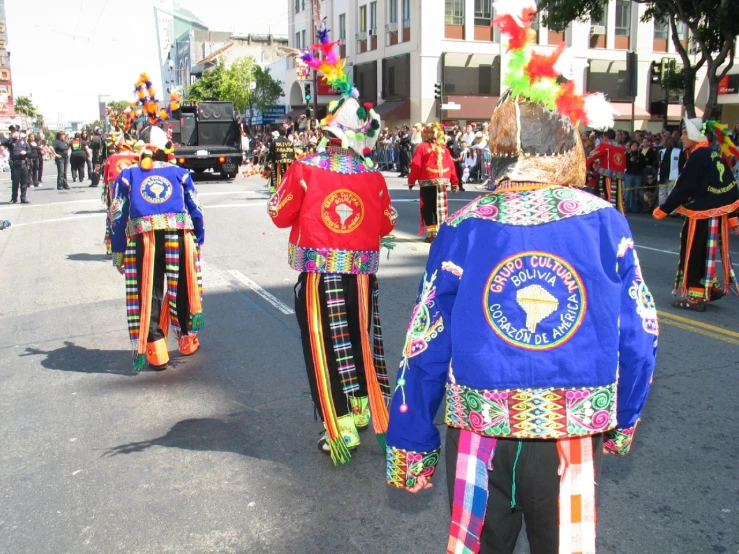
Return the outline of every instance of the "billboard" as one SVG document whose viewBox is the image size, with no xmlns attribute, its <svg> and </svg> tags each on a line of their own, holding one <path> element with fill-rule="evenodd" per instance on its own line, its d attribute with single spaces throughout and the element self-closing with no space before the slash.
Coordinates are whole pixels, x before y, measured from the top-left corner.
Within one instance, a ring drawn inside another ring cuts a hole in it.
<svg viewBox="0 0 739 554">
<path fill-rule="evenodd" d="M 15 115 L 11 73 L 9 56 L 7 50 L 7 27 L 4 2 L 0 2 L 0 117 L 11 117 Z"/>
<path fill-rule="evenodd" d="M 718 94 L 721 95 L 735 94 L 739 94 L 739 74 L 733 74 L 731 75 L 727 75 L 723 77 L 719 84 Z"/>
</svg>

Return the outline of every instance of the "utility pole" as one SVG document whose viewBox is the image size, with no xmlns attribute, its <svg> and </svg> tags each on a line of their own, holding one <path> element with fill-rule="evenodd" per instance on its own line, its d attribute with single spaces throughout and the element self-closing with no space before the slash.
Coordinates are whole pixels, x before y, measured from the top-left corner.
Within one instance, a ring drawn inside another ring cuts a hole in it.
<svg viewBox="0 0 739 554">
<path fill-rule="evenodd" d="M 311 45 L 314 44 L 317 36 L 316 18 L 315 16 L 319 9 L 317 3 L 321 0 L 311 0 L 311 10 L 312 30 Z M 316 70 L 313 70 L 313 117 L 317 119 L 318 115 L 318 74 Z M 314 128 L 313 127 L 312 121 L 309 121 L 310 129 Z"/>
</svg>

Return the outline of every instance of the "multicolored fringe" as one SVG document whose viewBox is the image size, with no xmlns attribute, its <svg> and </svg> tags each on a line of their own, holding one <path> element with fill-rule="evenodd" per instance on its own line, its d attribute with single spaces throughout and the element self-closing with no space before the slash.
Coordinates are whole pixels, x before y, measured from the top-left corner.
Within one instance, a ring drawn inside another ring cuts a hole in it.
<svg viewBox="0 0 739 554">
<path fill-rule="evenodd" d="M 324 345 L 324 332 L 321 315 L 321 307 L 319 289 L 321 282 L 322 274 L 308 273 L 306 280 L 306 292 L 307 316 L 311 348 L 317 388 L 320 401 L 320 406 L 324 421 L 331 458 L 335 465 L 342 465 L 351 462 L 351 456 L 341 436 L 336 412 L 331 392 L 329 368 Z"/>
<path fill-rule="evenodd" d="M 389 420 L 388 406 L 389 402 L 389 389 L 385 395 L 381 383 L 387 383 L 387 372 L 383 375 L 378 375 L 378 369 L 375 365 L 373 351 L 370 347 L 369 332 L 370 315 L 368 311 L 370 307 L 370 275 L 357 275 L 361 329 L 362 351 L 363 358 L 374 431 L 381 446 L 386 447 L 385 436 L 387 431 Z"/>
<path fill-rule="evenodd" d="M 372 292 L 373 320 L 373 353 L 377 379 L 386 404 L 389 405 L 392 397 L 384 352 L 384 345 L 379 307 L 379 287 L 376 279 L 375 279 Z"/>
<path fill-rule="evenodd" d="M 438 186 L 437 191 L 436 207 L 437 215 L 437 227 L 440 227 L 444 221 L 446 221 L 448 214 L 448 194 L 447 187 L 445 184 Z"/>
<path fill-rule="evenodd" d="M 591 436 L 557 440 L 557 447 L 560 459 L 559 473 L 561 477 L 559 496 L 559 554 L 595 554 L 596 518 L 595 493 L 595 479 L 593 455 L 593 440 Z"/>
<path fill-rule="evenodd" d="M 344 394 L 348 395 L 359 390 L 359 384 L 347 317 L 345 292 L 342 283 L 342 274 L 325 274 L 324 283 L 332 343 Z"/>
<path fill-rule="evenodd" d="M 624 203 L 622 182 L 621 178 L 604 175 L 601 175 L 600 180 L 599 193 L 600 197 L 613 205 L 619 212 L 623 213 L 625 212 Z"/>
<path fill-rule="evenodd" d="M 124 271 L 126 287 L 126 305 L 129 336 L 136 354 L 134 368 L 138 370 L 143 369 L 146 363 L 145 354 L 148 337 L 153 285 L 153 271 L 155 251 L 154 232 L 141 234 L 144 254 L 141 272 L 142 291 L 148 290 L 146 306 L 142 305 L 139 295 L 139 274 L 136 261 L 136 237 L 129 238 L 124 256 Z M 186 268 L 187 271 L 195 271 L 196 277 L 194 281 L 196 285 L 195 297 L 202 302 L 202 279 L 199 254 L 193 246 L 188 255 L 187 242 L 193 243 L 192 233 L 186 231 L 182 237 L 184 248 L 180 250 L 180 235 L 176 232 L 165 232 L 165 268 L 167 287 L 159 323 L 166 337 L 171 325 L 179 339 L 181 328 L 177 313 L 177 293 L 179 285 L 180 264 L 188 261 L 188 256 L 196 256 Z M 200 316 L 200 327 L 196 328 L 194 324 L 196 312 L 190 302 L 190 319 L 189 332 L 196 333 L 202 326 L 202 312 Z M 191 303 L 192 294 L 188 294 L 188 299 Z M 188 292 L 193 293 L 189 289 L 190 281 L 188 281 Z"/>
<path fill-rule="evenodd" d="M 688 286 L 688 279 L 692 250 L 695 240 L 697 222 L 696 218 L 687 218 L 681 233 L 681 240 L 683 233 L 687 232 L 686 249 L 680 259 L 673 292 L 678 292 L 680 296 L 688 297 L 698 300 L 711 301 L 711 289 L 717 286 L 726 294 L 732 292 L 732 284 L 735 292 L 739 296 L 739 284 L 731 260 L 729 248 L 730 245 L 728 215 L 709 218 L 708 223 L 706 270 L 703 287 L 699 296 L 695 289 Z M 723 269 L 723 284 L 718 284 L 716 267 L 719 251 L 720 251 Z"/>
<path fill-rule="evenodd" d="M 201 301 L 202 285 L 199 276 L 199 254 L 191 231 L 186 231 L 183 236 L 183 240 L 186 268 L 189 310 L 191 315 L 190 328 L 194 331 L 200 331 L 204 326 L 204 320 Z"/>
<path fill-rule="evenodd" d="M 427 225 L 424 220 L 423 213 L 424 203 L 422 194 L 420 197 L 420 221 L 419 236 L 423 236 L 425 232 L 427 237 L 433 238 L 438 234 L 438 229 L 448 216 L 448 189 L 449 184 L 448 180 L 429 180 L 419 181 L 419 186 L 423 188 L 430 187 L 436 188 L 436 225 Z"/>
<path fill-rule="evenodd" d="M 447 554 L 471 554 L 479 552 L 480 542 L 489 495 L 488 486 L 489 482 L 488 471 L 493 469 L 492 462 L 497 444 L 497 437 L 485 437 L 463 429 L 459 435 L 458 457 L 456 465 L 452 515 L 447 550 Z"/>
</svg>

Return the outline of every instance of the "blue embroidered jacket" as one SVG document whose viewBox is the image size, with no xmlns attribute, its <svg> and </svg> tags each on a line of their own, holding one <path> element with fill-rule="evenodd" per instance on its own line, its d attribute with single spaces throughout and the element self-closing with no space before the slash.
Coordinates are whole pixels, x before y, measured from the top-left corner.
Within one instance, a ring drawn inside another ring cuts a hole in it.
<svg viewBox="0 0 739 554">
<path fill-rule="evenodd" d="M 114 199 L 110 207 L 111 233 L 111 248 L 113 253 L 118 254 L 125 252 L 128 238 L 146 232 L 160 230 L 175 230 L 188 229 L 193 231 L 197 244 L 202 244 L 204 240 L 204 225 L 202 207 L 190 174 L 187 170 L 167 163 L 156 162 L 151 170 L 145 170 L 138 166 L 127 168 L 116 178 Z"/>
<path fill-rule="evenodd" d="M 658 330 L 656 307 L 643 279 L 627 220 L 608 203 L 585 192 L 567 187 L 546 186 L 510 187 L 475 200 L 445 221 L 431 249 L 417 304 L 411 318 L 390 413 L 387 482 L 399 487 L 412 486 L 419 474 L 430 475 L 438 458 L 440 436 L 433 419 L 446 396 L 445 424 L 487 436 L 527 439 L 559 439 L 607 432 L 605 447 L 617 454 L 627 453 L 648 392 L 655 364 Z"/>
</svg>

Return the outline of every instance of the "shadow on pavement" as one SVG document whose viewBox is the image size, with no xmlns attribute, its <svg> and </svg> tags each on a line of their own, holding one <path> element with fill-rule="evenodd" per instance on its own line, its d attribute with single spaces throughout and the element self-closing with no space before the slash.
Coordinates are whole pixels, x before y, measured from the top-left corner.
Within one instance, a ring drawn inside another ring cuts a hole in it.
<svg viewBox="0 0 739 554">
<path fill-rule="evenodd" d="M 110 255 L 104 254 L 76 253 L 78 254 L 71 254 L 67 256 L 67 259 L 71 261 L 96 261 L 105 262 L 111 259 Z"/>
<path fill-rule="evenodd" d="M 229 452 L 246 456 L 257 457 L 261 439 L 251 440 L 245 440 L 244 432 L 248 427 L 237 421 L 229 421 L 213 418 L 198 418 L 184 420 L 177 423 L 163 436 L 149 440 L 132 442 L 113 447 L 104 453 L 104 457 L 141 452 L 154 446 L 158 446 L 195 451 L 214 452 Z"/>
<path fill-rule="evenodd" d="M 121 354 L 121 350 L 99 350 L 80 347 L 69 341 L 65 341 L 64 346 L 55 350 L 46 351 L 39 349 L 27 347 L 21 357 L 34 356 L 47 356 L 40 362 L 41 366 L 48 369 L 93 374 L 106 374 L 128 376 L 134 377 L 138 374 L 133 371 L 131 360 Z"/>
<path fill-rule="evenodd" d="M 95 214 L 101 213 L 105 213 L 105 209 L 94 209 L 92 210 L 85 210 L 75 211 L 71 213 L 74 215 Z"/>
</svg>

